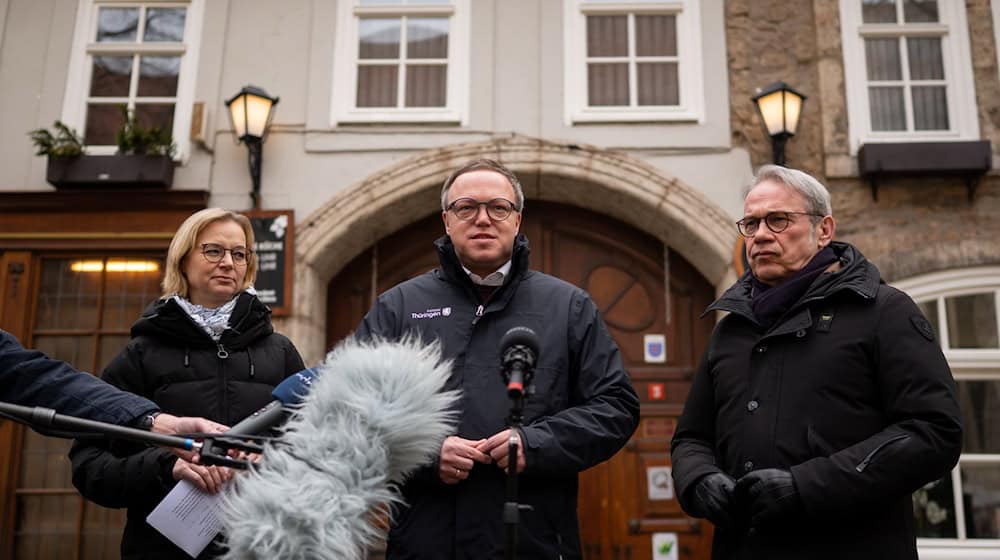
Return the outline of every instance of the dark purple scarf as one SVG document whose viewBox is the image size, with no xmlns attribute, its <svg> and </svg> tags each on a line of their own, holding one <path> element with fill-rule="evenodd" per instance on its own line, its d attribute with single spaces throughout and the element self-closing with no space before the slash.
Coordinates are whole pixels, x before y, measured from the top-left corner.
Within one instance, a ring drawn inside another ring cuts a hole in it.
<svg viewBox="0 0 1000 560">
<path fill-rule="evenodd" d="M 786 311 L 802 297 L 817 278 L 832 264 L 839 259 L 831 247 L 827 246 L 816 254 L 807 265 L 798 271 L 786 281 L 776 286 L 770 286 L 761 282 L 751 274 L 751 280 L 753 289 L 751 299 L 751 307 L 759 323 L 766 328 L 770 328 Z"/>
</svg>

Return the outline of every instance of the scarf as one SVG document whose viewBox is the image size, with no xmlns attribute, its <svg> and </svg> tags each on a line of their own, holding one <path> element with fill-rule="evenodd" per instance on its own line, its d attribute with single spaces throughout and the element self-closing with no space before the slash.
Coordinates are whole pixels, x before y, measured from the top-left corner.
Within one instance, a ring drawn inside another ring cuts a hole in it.
<svg viewBox="0 0 1000 560">
<path fill-rule="evenodd" d="M 762 326 L 768 328 L 799 300 L 818 277 L 832 264 L 838 261 L 838 257 L 829 245 L 816 254 L 807 265 L 798 271 L 786 281 L 776 286 L 770 286 L 760 281 L 751 273 L 752 292 L 751 305 L 754 314 Z"/>
<path fill-rule="evenodd" d="M 197 325 L 205 331 L 217 344 L 224 331 L 229 328 L 229 320 L 236 305 L 239 293 L 225 304 L 217 308 L 210 308 L 195 304 L 178 295 L 171 296 Z"/>
</svg>

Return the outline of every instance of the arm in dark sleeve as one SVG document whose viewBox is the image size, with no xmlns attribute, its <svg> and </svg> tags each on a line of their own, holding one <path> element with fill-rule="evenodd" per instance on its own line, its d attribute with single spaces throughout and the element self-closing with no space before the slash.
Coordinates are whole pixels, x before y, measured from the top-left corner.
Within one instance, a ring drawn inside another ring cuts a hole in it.
<svg viewBox="0 0 1000 560">
<path fill-rule="evenodd" d="M 116 424 L 126 424 L 142 415 L 158 409 L 151 401 L 119 390 L 88 374 L 77 371 L 67 363 L 49 358 L 39 351 L 24 349 L 10 333 L 0 331 L 0 400 L 27 406 L 40 406 L 55 409 L 58 413 Z"/>
<path fill-rule="evenodd" d="M 93 440 L 77 440 L 71 449 L 72 477 L 74 485 L 85 498 L 105 507 L 130 507 L 152 503 L 160 499 L 174 484 L 172 470 L 177 458 L 167 449 L 151 448 L 135 444 L 97 439 Z M 143 392 L 141 361 L 137 358 L 135 348 L 131 342 L 105 369 L 102 377 L 110 383 L 125 390 Z"/>
<path fill-rule="evenodd" d="M 957 463 L 962 443 L 961 419 L 954 380 L 946 361 L 919 309 L 908 296 L 894 289 L 882 287 L 891 291 L 879 308 L 873 364 L 883 409 L 888 421 L 886 428 L 866 439 L 829 456 L 812 459 L 791 469 L 807 512 L 819 516 L 849 514 L 867 506 L 882 504 L 913 492 L 921 486 L 945 475 Z"/>
<path fill-rule="evenodd" d="M 540 419 L 522 428 L 525 444 L 525 457 L 528 471 L 538 473 L 579 472 L 609 458 L 625 445 L 637 427 L 639 419 L 639 401 L 623 365 L 620 353 L 591 299 L 581 290 L 571 301 L 569 336 L 571 395 L 569 407 L 551 416 Z"/>
<path fill-rule="evenodd" d="M 285 365 L 284 370 L 285 378 L 306 369 L 303 361 L 298 351 L 291 341 L 286 338 L 284 340 L 284 347 Z"/>
<path fill-rule="evenodd" d="M 710 351 L 706 349 L 696 373 L 681 416 L 678 421 L 671 443 L 671 470 L 678 500 L 685 511 L 693 511 L 690 503 L 691 489 L 699 479 L 710 473 L 723 472 L 717 465 L 715 439 L 716 416 L 714 390 L 711 374 L 710 359 Z"/>
</svg>

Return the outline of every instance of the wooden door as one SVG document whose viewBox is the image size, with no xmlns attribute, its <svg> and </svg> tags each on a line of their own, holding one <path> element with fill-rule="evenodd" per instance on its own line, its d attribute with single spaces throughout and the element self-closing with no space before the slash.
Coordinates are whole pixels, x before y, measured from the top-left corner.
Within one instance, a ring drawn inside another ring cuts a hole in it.
<svg viewBox="0 0 1000 560">
<path fill-rule="evenodd" d="M 711 333 L 712 318 L 699 319 L 700 312 L 712 301 L 713 289 L 693 267 L 654 238 L 608 217 L 571 207 L 531 201 L 523 218 L 522 229 L 531 242 L 531 267 L 583 287 L 592 295 L 619 347 L 642 404 L 640 427 L 625 448 L 610 460 L 581 474 L 579 504 L 584 559 L 653 560 L 654 535 L 671 542 L 675 536 L 678 560 L 707 560 L 710 556 L 711 525 L 684 516 L 676 500 L 669 498 L 673 490 L 669 478 L 669 443 L 697 363 Z M 328 284 L 328 342 L 330 346 L 351 332 L 371 305 L 373 293 L 379 293 L 406 279 L 438 266 L 432 241 L 444 233 L 440 215 L 436 213 L 379 242 L 356 259 Z M 665 358 L 661 363 L 647 361 L 644 349 L 647 335 L 663 335 Z"/>
</svg>

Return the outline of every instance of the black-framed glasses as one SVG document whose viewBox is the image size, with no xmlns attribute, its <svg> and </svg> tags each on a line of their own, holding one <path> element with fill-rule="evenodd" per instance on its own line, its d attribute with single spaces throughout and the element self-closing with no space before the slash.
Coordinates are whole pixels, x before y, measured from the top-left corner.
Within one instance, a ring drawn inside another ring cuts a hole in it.
<svg viewBox="0 0 1000 560">
<path fill-rule="evenodd" d="M 230 253 L 234 266 L 246 266 L 252 257 L 252 251 L 243 247 L 237 247 L 232 249 L 228 249 L 220 245 L 212 243 L 206 243 L 201 245 L 201 252 L 205 259 L 212 263 L 217 263 L 223 261 L 226 252 Z"/>
<path fill-rule="evenodd" d="M 763 218 L 748 216 L 743 218 L 735 223 L 741 235 L 745 237 L 753 237 L 757 232 L 762 221 L 772 233 L 780 233 L 786 230 L 790 225 L 792 221 L 792 216 L 799 215 L 822 217 L 824 215 L 807 212 L 784 211 L 777 211 L 766 214 Z"/>
<path fill-rule="evenodd" d="M 501 198 L 497 198 L 484 202 L 480 202 L 470 198 L 459 198 L 446 207 L 451 211 L 461 220 L 465 221 L 472 220 L 478 215 L 480 206 L 485 206 L 488 216 L 495 221 L 505 221 L 516 208 L 514 203 L 506 199 Z"/>
</svg>

